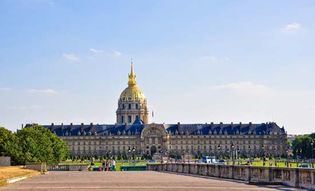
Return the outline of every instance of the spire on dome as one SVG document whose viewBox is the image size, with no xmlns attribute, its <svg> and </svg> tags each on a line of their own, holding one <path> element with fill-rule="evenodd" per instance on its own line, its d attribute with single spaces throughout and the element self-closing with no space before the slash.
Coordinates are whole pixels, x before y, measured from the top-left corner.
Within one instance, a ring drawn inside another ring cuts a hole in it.
<svg viewBox="0 0 315 191">
<path fill-rule="evenodd" d="M 128 85 L 129 86 L 135 86 L 136 84 L 136 75 L 133 68 L 133 62 L 131 58 L 131 71 L 129 75 L 127 76 L 129 76 Z"/>
</svg>

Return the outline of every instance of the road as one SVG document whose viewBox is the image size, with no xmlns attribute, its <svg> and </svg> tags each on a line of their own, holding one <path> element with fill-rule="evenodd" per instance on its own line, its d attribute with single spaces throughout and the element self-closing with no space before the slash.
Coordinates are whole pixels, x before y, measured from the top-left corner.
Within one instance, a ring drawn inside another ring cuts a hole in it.
<svg viewBox="0 0 315 191">
<path fill-rule="evenodd" d="M 137 172 L 76 172 L 72 171 L 64 172 L 58 172 L 49 172 L 48 174 L 35 176 L 9 185 L 5 187 L 0 187 L 0 190 L 76 190 L 112 190 L 116 191 L 139 190 L 157 191 L 161 190 L 174 191 L 192 191 L 219 190 L 248 191 L 275 190 L 296 190 L 292 188 L 285 188 L 281 186 L 258 186 L 245 184 L 245 183 L 222 180 L 184 175 L 165 173 L 147 171 Z"/>
</svg>

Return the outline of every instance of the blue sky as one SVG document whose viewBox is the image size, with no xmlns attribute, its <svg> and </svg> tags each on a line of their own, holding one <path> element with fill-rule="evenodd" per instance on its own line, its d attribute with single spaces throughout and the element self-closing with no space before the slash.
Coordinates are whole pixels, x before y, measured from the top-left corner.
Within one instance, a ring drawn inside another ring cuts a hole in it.
<svg viewBox="0 0 315 191">
<path fill-rule="evenodd" d="M 133 57 L 138 83 L 147 97 L 150 111 L 154 110 L 155 116 L 151 121 L 157 122 L 174 123 L 239 122 L 264 122 L 275 121 L 280 126 L 284 126 L 290 134 L 314 132 L 315 100 L 315 56 L 314 52 L 315 40 L 315 1 L 243 1 L 175 1 L 109 1 L 13 0 L 0 0 L 0 125 L 15 130 L 23 123 L 37 122 L 42 124 L 59 123 L 114 123 L 118 97 L 127 84 L 127 74 L 130 69 L 130 59 Z"/>
</svg>

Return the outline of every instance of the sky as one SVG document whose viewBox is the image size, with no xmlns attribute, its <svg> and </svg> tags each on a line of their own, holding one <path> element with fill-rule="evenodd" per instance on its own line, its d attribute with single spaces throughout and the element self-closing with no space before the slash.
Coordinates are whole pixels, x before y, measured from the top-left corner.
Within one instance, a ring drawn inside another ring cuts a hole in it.
<svg viewBox="0 0 315 191">
<path fill-rule="evenodd" d="M 232 123 L 255 123 L 276 122 L 280 127 L 284 126 L 288 134 L 301 134 L 315 132 L 315 0 L 263 0 L 259 1 L 243 0 L 197 0 L 150 0 L 116 1 L 90 0 L 0 0 L 0 125 L 12 130 L 21 129 L 21 124 L 32 123 L 46 124 L 75 123 L 113 124 L 116 120 L 116 112 L 119 95 L 126 88 L 131 57 L 133 60 L 138 84 L 146 96 L 150 113 L 154 110 L 154 117 L 149 120 L 156 123 Z"/>
</svg>

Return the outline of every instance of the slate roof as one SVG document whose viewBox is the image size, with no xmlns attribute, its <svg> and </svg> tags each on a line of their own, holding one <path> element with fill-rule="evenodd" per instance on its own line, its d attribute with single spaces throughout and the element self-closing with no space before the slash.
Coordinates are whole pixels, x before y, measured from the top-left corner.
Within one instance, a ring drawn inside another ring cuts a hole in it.
<svg viewBox="0 0 315 191">
<path fill-rule="evenodd" d="M 170 134 L 203 135 L 212 135 L 219 134 L 234 135 L 239 134 L 246 135 L 250 134 L 263 135 L 270 134 L 271 132 L 284 133 L 286 133 L 285 132 L 284 128 L 280 128 L 276 123 L 270 122 L 272 123 L 251 124 L 253 123 L 244 124 L 240 123 L 238 124 L 225 124 L 221 123 L 217 124 L 212 123 L 210 124 L 179 124 L 167 125 L 166 129 Z"/>
<path fill-rule="evenodd" d="M 283 127 L 281 129 L 274 121 L 269 123 L 253 124 L 252 123 L 244 124 L 240 123 L 236 124 L 225 124 L 221 123 L 217 124 L 212 123 L 208 124 L 163 124 L 167 132 L 172 135 L 182 134 L 189 135 L 217 135 L 215 134 L 235 135 L 239 134 L 246 135 L 251 134 L 262 135 L 266 135 L 272 132 L 276 132 L 279 134 L 285 134 L 285 131 Z M 137 120 L 131 125 L 103 124 L 90 124 L 72 125 L 74 124 L 66 125 L 44 125 L 45 128 L 47 128 L 57 135 L 60 136 L 74 136 L 97 135 L 140 135 L 145 126 L 141 120 Z"/>
</svg>

